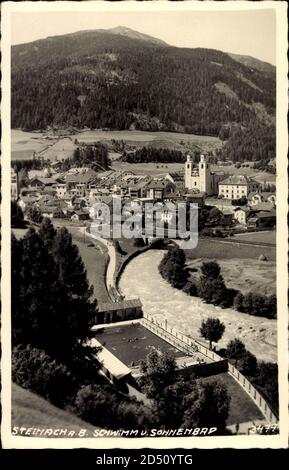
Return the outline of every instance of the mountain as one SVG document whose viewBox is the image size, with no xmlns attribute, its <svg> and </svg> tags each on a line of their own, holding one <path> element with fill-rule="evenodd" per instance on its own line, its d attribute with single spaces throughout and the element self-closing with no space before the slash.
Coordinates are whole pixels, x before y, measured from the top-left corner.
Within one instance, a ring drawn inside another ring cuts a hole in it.
<svg viewBox="0 0 289 470">
<path fill-rule="evenodd" d="M 273 65 L 267 62 L 262 61 L 251 56 L 228 53 L 233 59 L 241 63 L 250 68 L 253 68 L 263 73 L 270 75 L 271 75 L 273 78 L 276 72 L 276 67 Z"/>
<path fill-rule="evenodd" d="M 155 38 L 149 35 L 135 31 L 127 27 L 120 26 L 106 30 L 110 33 L 128 37 L 132 39 L 137 39 L 141 40 L 146 41 L 153 44 L 162 46 L 167 46 L 167 44 L 163 41 L 157 38 Z"/>
<path fill-rule="evenodd" d="M 124 129 L 163 130 L 194 133 L 202 135 L 219 135 L 227 140 L 231 128 L 238 126 L 242 132 L 249 126 L 262 126 L 260 134 L 265 135 L 264 128 L 275 126 L 275 75 L 246 64 L 226 53 L 213 49 L 173 47 L 151 37 L 124 27 L 118 27 L 110 30 L 93 30 L 52 37 L 12 47 L 11 62 L 12 127 L 26 129 L 44 129 L 48 126 Z"/>
</svg>

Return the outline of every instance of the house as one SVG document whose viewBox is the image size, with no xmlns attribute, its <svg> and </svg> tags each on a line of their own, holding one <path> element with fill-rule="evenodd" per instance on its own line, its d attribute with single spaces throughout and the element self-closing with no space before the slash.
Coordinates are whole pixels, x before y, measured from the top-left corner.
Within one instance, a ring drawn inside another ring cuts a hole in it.
<svg viewBox="0 0 289 470">
<path fill-rule="evenodd" d="M 43 217 L 54 218 L 64 218 L 65 215 L 64 214 L 61 208 L 60 208 L 56 206 L 40 206 L 39 209 Z"/>
<path fill-rule="evenodd" d="M 55 202 L 56 198 L 52 195 L 50 194 L 46 194 L 44 195 L 43 195 L 39 198 L 38 199 L 37 203 L 39 207 L 42 206 L 52 205 L 56 205 Z"/>
<path fill-rule="evenodd" d="M 81 210 L 76 210 L 72 216 L 71 215 L 71 220 L 75 222 L 77 221 L 81 221 L 88 220 L 89 218 L 89 213 Z"/>
<path fill-rule="evenodd" d="M 25 195 L 21 195 L 17 202 L 17 203 L 22 210 L 24 211 L 29 207 L 33 205 L 38 202 L 39 198 L 37 195 L 32 194 L 29 194 Z"/>
<path fill-rule="evenodd" d="M 73 197 L 71 201 L 71 202 L 70 206 L 73 207 L 74 210 L 79 210 L 87 206 L 87 204 L 85 200 L 77 197 Z"/>
<path fill-rule="evenodd" d="M 194 189 L 200 192 L 206 193 L 207 195 L 211 195 L 218 194 L 218 185 L 220 181 L 224 180 L 227 176 L 227 174 L 223 172 L 215 172 L 211 171 L 211 164 L 207 162 L 207 161 L 204 155 L 201 154 L 200 161 L 197 165 L 193 163 L 192 157 L 188 155 L 187 160 L 185 164 L 185 187 L 190 190 Z"/>
<path fill-rule="evenodd" d="M 273 210 L 270 212 L 258 212 L 249 217 L 247 221 L 247 225 L 248 227 L 257 228 L 274 228 L 276 225 L 276 212 L 277 211 Z"/>
<path fill-rule="evenodd" d="M 188 191 L 185 195 L 185 198 L 187 202 L 198 205 L 198 207 L 203 207 L 204 205 L 205 198 L 205 194 L 200 192 L 198 193 L 196 193 Z"/>
<path fill-rule="evenodd" d="M 131 299 L 118 302 L 110 303 L 98 303 L 98 311 L 96 314 L 96 324 L 109 323 L 134 319 L 142 317 L 142 302 L 138 299 Z"/>
<path fill-rule="evenodd" d="M 254 213 L 256 213 L 249 208 L 250 207 L 243 206 L 245 207 L 236 207 L 236 209 L 234 209 L 233 217 L 239 224 L 246 225 L 248 217 Z"/>
<path fill-rule="evenodd" d="M 260 185 L 260 183 L 253 179 L 245 175 L 233 175 L 219 182 L 219 190 L 218 194 L 223 197 L 227 199 L 239 199 L 243 197 L 247 197 L 250 193 L 250 192 L 257 191 Z"/>
<path fill-rule="evenodd" d="M 174 184 L 171 182 L 167 180 L 163 179 L 159 179 L 157 180 L 152 180 L 147 186 L 146 197 L 154 199 L 156 201 L 162 201 L 165 197 L 174 192 Z"/>
<path fill-rule="evenodd" d="M 276 206 L 276 193 L 272 192 L 253 192 L 248 195 L 248 204 L 251 206 L 256 206 L 261 204 L 262 203 L 267 203 L 270 208 L 272 209 L 272 207 Z"/>
<path fill-rule="evenodd" d="M 204 205 L 205 203 L 205 206 L 215 207 L 219 209 L 221 212 L 230 210 L 233 214 L 236 207 L 236 206 L 232 204 L 232 200 L 231 199 L 219 198 L 215 198 L 211 197 L 209 198 L 205 198 Z"/>
<path fill-rule="evenodd" d="M 65 197 L 67 193 L 67 187 L 65 183 L 56 183 L 54 186 L 57 196 L 61 198 Z"/>
<path fill-rule="evenodd" d="M 113 196 L 111 195 L 105 196 L 107 195 L 100 195 L 97 200 L 95 200 L 93 205 L 89 208 L 89 217 L 94 220 L 99 219 L 99 220 L 103 220 L 107 217 L 107 213 L 105 212 L 104 214 L 104 210 L 103 206 L 101 207 L 102 203 L 108 207 L 109 213 L 110 214 L 112 213 L 113 203 Z"/>
<path fill-rule="evenodd" d="M 55 183 L 55 179 L 54 179 L 50 177 L 36 177 L 29 180 L 29 187 L 37 189 L 43 189 L 44 187 L 51 186 Z"/>
<path fill-rule="evenodd" d="M 128 189 L 129 195 L 132 198 L 144 198 L 146 195 L 148 186 L 151 180 L 151 178 L 146 178 L 132 183 L 128 185 Z"/>
<path fill-rule="evenodd" d="M 18 172 L 17 172 L 13 169 L 11 169 L 11 200 L 17 200 L 19 195 L 19 183 Z"/>
<path fill-rule="evenodd" d="M 182 172 L 170 172 L 165 175 L 165 179 L 167 179 L 173 183 L 176 184 L 178 182 L 183 182 L 184 180 L 184 171 L 180 171 Z"/>
<path fill-rule="evenodd" d="M 220 225 L 224 226 L 228 226 L 232 225 L 233 215 L 231 212 L 231 211 L 226 210 L 228 211 L 223 211 L 221 214 L 220 221 Z"/>
</svg>

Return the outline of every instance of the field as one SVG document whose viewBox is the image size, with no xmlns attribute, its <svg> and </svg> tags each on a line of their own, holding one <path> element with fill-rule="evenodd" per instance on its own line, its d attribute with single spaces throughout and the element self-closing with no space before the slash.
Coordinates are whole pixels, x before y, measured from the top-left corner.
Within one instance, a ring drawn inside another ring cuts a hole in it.
<svg viewBox="0 0 289 470">
<path fill-rule="evenodd" d="M 150 351 L 155 349 L 170 352 L 177 358 L 186 356 L 186 355 L 138 323 L 135 323 L 130 325 L 109 327 L 96 333 L 96 339 L 121 361 L 129 367 L 132 366 L 132 362 L 136 365 L 146 358 Z"/>
<path fill-rule="evenodd" d="M 219 262 L 225 282 L 228 287 L 237 289 L 244 293 L 252 291 L 268 295 L 276 293 L 276 261 L 275 232 L 260 232 L 258 233 L 251 233 L 244 235 L 239 235 L 232 237 L 232 242 L 203 239 L 199 239 L 197 248 L 190 250 L 185 250 L 188 267 L 192 270 L 192 276 L 198 278 L 200 274 L 200 267 L 203 261 L 214 259 Z M 272 243 L 272 246 L 257 246 L 253 244 L 254 242 L 259 243 Z M 258 259 L 262 253 L 267 257 L 268 261 L 262 261 Z M 247 244 L 241 245 L 235 241 L 251 242 L 252 244 Z"/>
<path fill-rule="evenodd" d="M 248 395 L 236 381 L 227 373 L 223 373 L 215 376 L 208 377 L 202 380 L 206 383 L 215 380 L 222 383 L 227 389 L 229 395 L 231 399 L 230 405 L 229 416 L 227 422 L 228 426 L 235 424 L 245 423 L 250 421 L 264 419 L 263 415 Z"/>
<path fill-rule="evenodd" d="M 86 130 L 64 137 L 53 137 L 47 138 L 47 133 L 35 132 L 26 132 L 14 129 L 11 132 L 11 156 L 12 160 L 21 159 L 31 159 L 34 152 L 39 153 L 46 159 L 54 160 L 71 157 L 76 146 L 74 142 L 76 138 L 81 143 L 93 143 L 99 141 L 108 145 L 112 160 L 114 169 L 129 169 L 138 174 L 145 174 L 154 175 L 167 173 L 169 171 L 178 171 L 184 168 L 184 164 L 167 164 L 168 168 L 157 168 L 157 164 L 129 164 L 116 161 L 114 160 L 119 157 L 119 153 L 113 150 L 113 140 L 124 140 L 130 147 L 137 148 L 149 145 L 154 147 L 181 150 L 187 152 L 193 151 L 197 148 L 205 153 L 222 147 L 222 142 L 219 138 L 211 136 L 200 136 L 192 134 L 186 134 L 171 132 L 155 132 L 126 130 L 120 131 Z M 276 177 L 270 173 L 257 171 L 249 167 L 242 167 L 238 169 L 233 165 L 227 166 L 212 165 L 212 170 L 223 171 L 233 174 L 244 174 L 253 177 L 261 182 L 275 183 Z"/>
<path fill-rule="evenodd" d="M 252 232 L 234 235 L 233 240 L 237 240 L 247 242 L 258 243 L 264 243 L 272 245 L 276 245 L 276 232 L 274 231 L 266 231 L 262 232 Z"/>
<path fill-rule="evenodd" d="M 98 302 L 109 302 L 110 299 L 106 289 L 105 279 L 106 261 L 107 254 L 106 249 L 102 244 L 85 236 L 80 232 L 78 227 L 74 227 L 66 226 L 72 234 L 73 241 L 77 246 L 86 269 L 89 282 L 94 287 L 93 297 L 97 299 Z"/>
<path fill-rule="evenodd" d="M 56 137 L 50 138 L 48 140 L 47 134 L 38 132 L 26 132 L 19 130 L 11 130 L 11 161 L 19 159 L 32 159 L 34 152 L 38 155 L 41 155 L 45 160 L 50 159 L 51 161 L 71 157 L 76 146 L 73 139 L 69 137 L 60 138 Z"/>
<path fill-rule="evenodd" d="M 158 176 L 164 175 L 170 172 L 179 172 L 184 170 L 184 164 L 178 163 L 169 163 L 165 164 L 153 163 L 130 163 L 118 161 L 114 161 L 112 164 L 112 168 L 116 171 L 130 171 L 136 174 L 145 174 L 153 177 Z"/>
<path fill-rule="evenodd" d="M 251 291 L 267 295 L 270 295 L 276 292 L 276 266 L 274 262 L 259 261 L 248 259 L 235 259 L 218 261 L 221 268 L 221 272 L 227 287 L 228 287 L 240 290 L 243 294 Z M 193 271 L 192 276 L 195 279 L 199 279 L 200 275 L 200 268 L 203 262 L 209 259 L 195 259 L 187 263 L 190 269 L 196 270 L 197 268 L 198 272 Z"/>
<path fill-rule="evenodd" d="M 212 170 L 215 171 L 223 171 L 230 174 L 235 175 L 245 175 L 253 178 L 260 182 L 263 182 L 275 184 L 276 180 L 276 175 L 263 171 L 259 171 L 252 168 L 251 169 L 252 162 L 247 162 L 250 166 L 251 167 L 246 167 L 236 168 L 235 165 L 229 165 L 225 166 L 219 165 L 212 165 Z"/>
<path fill-rule="evenodd" d="M 33 158 L 33 152 L 39 152 L 44 148 L 50 143 L 45 139 L 45 135 L 41 133 L 25 132 L 18 130 L 11 130 L 11 156 L 12 160 L 21 159 L 29 159 Z"/>
<path fill-rule="evenodd" d="M 56 407 L 41 397 L 13 383 L 12 386 L 12 426 L 35 427 L 43 428 L 60 429 L 58 428 L 73 430 L 77 432 L 82 429 L 86 429 L 92 433 L 95 428 L 67 411 L 62 410 Z"/>
<path fill-rule="evenodd" d="M 270 246 L 258 246 L 251 244 L 240 244 L 236 241 L 234 236 L 232 240 L 218 240 L 210 238 L 211 239 L 199 239 L 197 247 L 191 250 L 185 250 L 187 260 L 200 258 L 204 258 L 220 260 L 229 259 L 249 259 L 257 261 L 260 255 L 263 254 L 267 257 L 268 261 L 276 261 L 276 248 L 274 245 Z"/>
<path fill-rule="evenodd" d="M 112 140 L 123 140 L 130 146 L 134 148 L 150 145 L 155 147 L 159 147 L 186 151 L 194 150 L 196 147 L 205 152 L 222 146 L 222 142 L 216 137 L 164 132 L 127 131 L 117 131 L 87 130 L 64 137 L 53 136 L 48 139 L 46 133 L 34 132 L 26 132 L 19 130 L 11 130 L 11 138 L 12 160 L 19 159 L 28 159 L 33 157 L 33 152 L 40 153 L 46 159 L 55 160 L 70 157 L 76 146 L 74 142 L 76 138 L 81 143 L 93 143 L 99 141 L 108 144 L 109 150 L 113 150 L 113 144 Z M 115 152 L 112 151 L 112 161 L 116 157 Z"/>
<path fill-rule="evenodd" d="M 131 130 L 114 131 L 108 130 L 109 131 L 97 130 L 88 130 L 72 136 L 82 142 L 91 143 L 97 141 L 122 140 L 133 146 L 143 146 L 148 144 L 158 146 L 162 146 L 172 148 L 189 148 L 193 145 L 201 146 L 205 150 L 222 147 L 222 143 L 219 138 L 211 136 L 201 136 L 190 134 L 171 132 L 155 132 Z"/>
</svg>

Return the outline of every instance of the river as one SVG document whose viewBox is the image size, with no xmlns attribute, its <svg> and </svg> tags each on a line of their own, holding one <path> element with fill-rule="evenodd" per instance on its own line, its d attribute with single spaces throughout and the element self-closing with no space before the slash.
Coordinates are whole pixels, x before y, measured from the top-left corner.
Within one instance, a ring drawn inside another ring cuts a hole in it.
<svg viewBox="0 0 289 470">
<path fill-rule="evenodd" d="M 260 360 L 277 362 L 277 321 L 245 314 L 236 311 L 232 309 L 225 309 L 206 304 L 196 297 L 191 297 L 179 290 L 172 287 L 159 275 L 158 266 L 164 254 L 163 250 L 149 250 L 133 259 L 126 267 L 121 277 L 119 287 L 127 299 L 139 297 L 143 304 L 144 311 L 159 318 L 160 320 L 167 319 L 169 325 L 184 333 L 204 342 L 198 333 L 202 320 L 211 317 L 217 317 L 225 324 L 226 328 L 224 335 L 218 346 L 223 347 L 232 339 L 237 337 L 245 344 L 246 348 Z"/>
</svg>

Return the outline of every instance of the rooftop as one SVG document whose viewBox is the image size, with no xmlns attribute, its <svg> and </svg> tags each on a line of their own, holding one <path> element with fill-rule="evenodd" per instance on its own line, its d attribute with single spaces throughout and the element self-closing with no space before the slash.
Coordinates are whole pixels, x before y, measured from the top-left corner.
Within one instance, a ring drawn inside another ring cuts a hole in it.
<svg viewBox="0 0 289 470">
<path fill-rule="evenodd" d="M 125 308 L 129 308 L 142 307 L 142 302 L 138 299 L 133 299 L 129 300 L 126 300 L 118 302 L 112 303 L 107 303 L 109 302 L 103 303 L 99 303 L 98 306 L 99 311 L 114 311 Z"/>
<path fill-rule="evenodd" d="M 127 376 L 131 374 L 131 370 L 122 362 L 100 343 L 96 338 L 92 338 L 89 342 L 90 346 L 100 348 L 102 349 L 98 352 L 97 357 L 100 362 L 116 379 L 120 379 Z"/>
<path fill-rule="evenodd" d="M 244 185 L 255 184 L 259 184 L 257 181 L 245 175 L 233 175 L 223 180 L 218 184 L 223 185 Z"/>
</svg>

